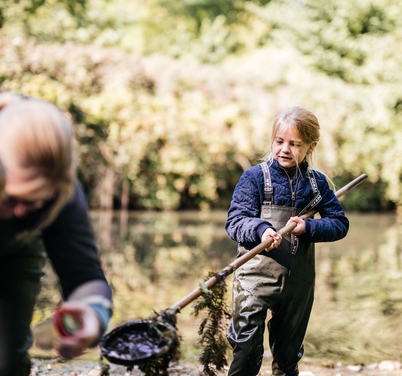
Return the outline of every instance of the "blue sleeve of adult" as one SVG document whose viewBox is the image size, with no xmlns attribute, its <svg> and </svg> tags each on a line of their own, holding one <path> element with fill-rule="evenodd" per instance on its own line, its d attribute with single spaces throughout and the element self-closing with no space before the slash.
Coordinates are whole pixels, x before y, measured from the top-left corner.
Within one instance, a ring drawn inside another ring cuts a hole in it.
<svg viewBox="0 0 402 376">
<path fill-rule="evenodd" d="M 101 325 L 101 331 L 100 336 L 97 342 L 92 345 L 95 346 L 99 341 L 105 333 L 108 327 L 110 319 L 112 315 L 112 311 L 110 308 L 106 308 L 103 304 L 92 303 L 88 305 L 94 310 L 98 317 L 100 321 Z"/>
</svg>

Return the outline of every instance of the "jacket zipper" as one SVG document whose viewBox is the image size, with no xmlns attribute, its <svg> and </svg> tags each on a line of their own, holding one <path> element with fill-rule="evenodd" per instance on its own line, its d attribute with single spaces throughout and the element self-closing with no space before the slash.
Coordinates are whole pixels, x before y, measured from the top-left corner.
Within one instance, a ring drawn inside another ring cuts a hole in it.
<svg viewBox="0 0 402 376">
<path fill-rule="evenodd" d="M 296 215 L 295 210 L 295 204 L 296 194 L 298 183 L 300 178 L 300 174 L 298 174 L 297 169 L 295 173 L 296 177 L 296 181 L 294 189 L 293 188 L 292 183 L 293 179 L 291 178 L 286 170 L 287 169 L 283 169 L 288 178 L 290 184 L 291 194 L 292 208 L 292 216 L 294 216 Z"/>
</svg>

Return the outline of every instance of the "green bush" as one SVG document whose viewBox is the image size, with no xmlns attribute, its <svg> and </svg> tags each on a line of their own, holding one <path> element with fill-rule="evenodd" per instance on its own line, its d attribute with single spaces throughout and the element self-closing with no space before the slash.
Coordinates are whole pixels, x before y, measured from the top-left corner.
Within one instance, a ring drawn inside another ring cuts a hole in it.
<svg viewBox="0 0 402 376">
<path fill-rule="evenodd" d="M 370 86 L 352 84 L 317 73 L 298 51 L 287 48 L 266 48 L 254 51 L 253 55 L 228 58 L 218 66 L 160 55 L 142 56 L 127 54 L 116 48 L 101 48 L 71 44 L 61 45 L 39 45 L 26 41 L 1 46 L 0 79 L 3 90 L 10 90 L 40 97 L 55 103 L 73 119 L 80 152 L 79 175 L 89 194 L 92 207 L 119 207 L 121 196 L 126 194 L 122 187 L 128 187 L 130 207 L 155 209 L 214 208 L 227 208 L 234 188 L 243 170 L 256 163 L 269 150 L 269 137 L 274 117 L 288 105 L 299 104 L 313 111 L 321 121 L 322 133 L 316 157 L 316 167 L 341 183 L 366 172 L 370 179 L 362 185 L 364 196 L 350 195 L 344 202 L 347 210 L 384 210 L 400 204 L 402 163 L 398 155 L 398 141 L 402 135 L 399 125 L 400 112 L 394 97 L 401 98 L 399 82 Z"/>
</svg>

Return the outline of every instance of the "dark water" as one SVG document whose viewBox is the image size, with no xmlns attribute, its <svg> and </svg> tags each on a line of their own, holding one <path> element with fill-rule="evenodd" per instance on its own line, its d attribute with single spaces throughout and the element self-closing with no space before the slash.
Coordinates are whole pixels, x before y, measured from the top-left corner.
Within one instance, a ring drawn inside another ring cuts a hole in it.
<svg viewBox="0 0 402 376">
<path fill-rule="evenodd" d="M 348 236 L 340 242 L 316 244 L 316 298 L 305 344 L 307 355 L 340 360 L 369 362 L 386 359 L 398 359 L 402 351 L 402 283 L 402 230 L 400 219 L 390 214 L 350 214 L 351 227 Z M 139 318 L 151 317 L 157 312 L 169 307 L 194 290 L 210 271 L 219 271 L 232 261 L 236 254 L 236 244 L 228 238 L 223 228 L 226 212 L 203 213 L 199 212 L 128 213 L 94 212 L 92 216 L 101 254 L 101 258 L 109 280 L 114 290 L 114 314 L 111 327 Z M 178 328 L 183 338 L 184 347 L 189 346 L 188 356 L 192 356 L 197 338 L 198 323 L 191 313 L 191 303 L 179 315 Z M 44 281 L 46 289 L 42 292 L 34 320 L 38 320 L 49 314 L 59 298 L 53 276 L 49 273 Z M 230 290 L 231 275 L 228 281 Z M 230 304 L 230 291 L 227 299 Z"/>
</svg>

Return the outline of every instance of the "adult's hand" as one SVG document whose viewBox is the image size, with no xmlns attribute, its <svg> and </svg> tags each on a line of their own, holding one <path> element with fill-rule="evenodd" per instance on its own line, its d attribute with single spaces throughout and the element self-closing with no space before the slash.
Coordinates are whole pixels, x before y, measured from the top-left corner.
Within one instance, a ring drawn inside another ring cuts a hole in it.
<svg viewBox="0 0 402 376">
<path fill-rule="evenodd" d="M 61 337 L 57 349 L 61 357 L 67 359 L 71 359 L 82 355 L 86 349 L 96 343 L 101 334 L 101 323 L 96 313 L 88 304 L 78 301 L 69 301 L 62 304 L 61 309 L 65 309 L 72 313 L 77 315 L 81 320 L 81 327 L 70 336 L 65 337 Z"/>
</svg>

